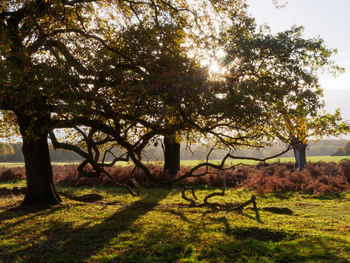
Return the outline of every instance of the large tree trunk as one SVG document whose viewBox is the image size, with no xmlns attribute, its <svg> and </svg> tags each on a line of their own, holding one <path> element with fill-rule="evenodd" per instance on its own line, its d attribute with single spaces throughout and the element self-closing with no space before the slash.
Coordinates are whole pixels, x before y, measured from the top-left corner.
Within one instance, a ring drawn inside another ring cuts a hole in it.
<svg viewBox="0 0 350 263">
<path fill-rule="evenodd" d="M 167 176 L 172 177 L 168 179 L 170 179 L 174 178 L 179 170 L 180 170 L 180 143 L 175 142 L 175 136 L 165 136 L 164 141 L 164 172 Z"/>
<path fill-rule="evenodd" d="M 23 145 L 22 150 L 24 158 L 25 164 L 27 188 L 25 199 L 23 200 L 22 205 L 47 204 L 52 205 L 60 203 L 61 199 L 55 189 L 53 182 L 53 176 L 47 139 L 48 135 L 48 126 L 50 118 L 49 114 L 42 114 L 32 115 L 19 113 L 21 114 L 16 114 L 23 141 Z"/>
<path fill-rule="evenodd" d="M 306 149 L 307 145 L 303 143 L 298 143 L 294 145 L 293 146 L 294 155 L 296 163 L 296 167 L 300 169 L 298 170 L 302 170 L 305 167 L 306 163 Z"/>
</svg>

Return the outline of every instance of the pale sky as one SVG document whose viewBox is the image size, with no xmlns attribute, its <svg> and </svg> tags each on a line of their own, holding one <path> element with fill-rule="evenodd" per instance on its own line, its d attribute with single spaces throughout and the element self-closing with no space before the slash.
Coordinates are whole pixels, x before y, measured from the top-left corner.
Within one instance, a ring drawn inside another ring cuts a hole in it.
<svg viewBox="0 0 350 263">
<path fill-rule="evenodd" d="M 258 25 L 265 23 L 270 27 L 273 33 L 287 29 L 294 25 L 300 26 L 304 26 L 304 37 L 311 38 L 320 36 L 325 42 L 327 47 L 332 48 L 336 48 L 338 52 L 334 59 L 338 65 L 345 68 L 345 73 L 334 79 L 330 74 L 320 74 L 320 82 L 325 91 L 326 109 L 331 111 L 336 108 L 341 108 L 344 119 L 350 120 L 350 90 L 350 35 L 349 31 L 350 25 L 350 0 L 287 0 L 277 0 L 282 4 L 288 2 L 284 8 L 275 8 L 272 0 L 247 0 L 250 14 L 255 18 Z"/>
</svg>

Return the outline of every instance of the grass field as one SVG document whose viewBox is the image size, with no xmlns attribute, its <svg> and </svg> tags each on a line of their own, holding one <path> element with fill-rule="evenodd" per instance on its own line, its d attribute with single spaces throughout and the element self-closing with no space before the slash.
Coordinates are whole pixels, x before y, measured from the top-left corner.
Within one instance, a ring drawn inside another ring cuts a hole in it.
<svg viewBox="0 0 350 263">
<path fill-rule="evenodd" d="M 350 156 L 309 156 L 311 157 L 307 157 L 307 161 L 314 162 L 337 162 L 337 163 L 344 159 L 350 159 Z M 0 162 L 0 167 L 12 168 L 19 167 L 23 167 L 25 163 L 11 162 Z M 225 162 L 229 165 L 237 164 L 238 163 L 253 164 L 257 164 L 260 162 L 248 160 L 234 160 Z M 294 157 L 285 157 L 283 158 L 277 158 L 269 160 L 268 163 L 279 162 L 294 162 Z M 199 163 L 205 161 L 203 160 L 182 160 L 181 163 L 182 166 L 193 166 Z M 80 164 L 77 162 L 71 163 L 65 162 L 52 162 L 52 165 L 59 165 Z M 132 163 L 130 162 L 118 162 L 117 165 L 125 166 L 132 165 Z M 155 164 L 162 164 L 162 162 L 150 162 L 148 163 Z M 213 160 L 212 162 L 220 163 L 219 162 L 221 161 L 217 160 Z"/>
<path fill-rule="evenodd" d="M 131 197 L 119 188 L 67 188 L 59 188 L 76 196 L 91 193 L 97 193 L 103 196 L 103 200 L 91 203 L 78 202 L 65 198 L 62 205 L 37 211 L 12 209 L 22 200 L 23 196 L 0 197 L 0 262 L 222 262 L 350 262 L 350 192 L 345 192 L 339 195 L 317 196 L 300 193 L 273 194 L 257 196 L 258 213 L 248 207 L 240 213 L 229 211 L 217 211 L 206 208 L 189 208 L 181 197 L 179 189 L 158 188 L 152 189 L 144 189 L 141 197 Z M 222 203 L 233 202 L 243 202 L 249 199 L 253 193 L 242 189 L 229 189 L 225 197 L 219 197 L 215 200 Z M 216 189 L 205 187 L 195 189 L 200 201 L 207 194 L 212 193 Z M 14 183 L 0 183 L 0 187 L 24 186 L 24 181 Z"/>
<path fill-rule="evenodd" d="M 337 163 L 344 159 L 350 159 L 350 156 L 309 156 L 311 157 L 307 157 L 307 161 L 310 162 L 337 162 Z M 275 158 L 267 161 L 268 163 L 279 162 L 295 162 L 295 161 L 294 157 L 285 157 L 281 158 Z M 251 164 L 257 164 L 260 162 L 249 160 L 234 160 L 225 162 L 229 165 L 233 165 L 238 163 Z M 186 166 L 193 166 L 202 161 L 198 160 L 183 160 L 185 161 L 181 161 L 181 165 Z M 212 161 L 219 163 L 220 161 L 218 160 L 216 161 Z"/>
</svg>

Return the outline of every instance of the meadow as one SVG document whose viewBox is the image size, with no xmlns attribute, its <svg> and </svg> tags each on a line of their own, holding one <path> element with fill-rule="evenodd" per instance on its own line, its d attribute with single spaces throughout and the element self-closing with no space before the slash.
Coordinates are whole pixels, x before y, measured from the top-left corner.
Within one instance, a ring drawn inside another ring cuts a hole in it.
<svg viewBox="0 0 350 263">
<path fill-rule="evenodd" d="M 141 196 L 131 197 L 122 189 L 115 187 L 59 187 L 58 190 L 77 196 L 93 193 L 101 195 L 104 199 L 93 202 L 81 202 L 63 197 L 63 204 L 51 208 L 25 209 L 16 209 L 22 199 L 23 195 L 0 196 L 0 262 L 350 262 L 350 192 L 346 191 L 339 194 L 316 195 L 297 192 L 263 194 L 257 195 L 258 211 L 248 207 L 239 212 L 222 209 L 215 210 L 207 207 L 189 207 L 187 202 L 183 199 L 179 188 L 144 188 Z M 255 192 L 241 188 L 228 189 L 224 197 L 215 197 L 213 201 L 224 203 L 246 202 Z M 217 190 L 212 187 L 202 186 L 196 188 L 197 197 L 201 201 L 204 196 Z M 24 181 L 0 183 L 0 187 L 24 186 Z"/>
<path fill-rule="evenodd" d="M 310 156 L 308 157 L 307 158 L 307 162 L 334 162 L 338 163 L 341 161 L 345 159 L 350 159 L 350 156 Z M 258 161 L 250 160 L 228 160 L 226 165 L 235 165 L 241 163 L 251 165 L 255 165 L 259 163 Z M 267 161 L 267 163 L 274 163 L 279 162 L 284 163 L 295 162 L 295 161 L 294 157 L 283 157 L 279 158 L 274 158 Z M 204 160 L 184 160 L 180 163 L 184 166 L 193 166 Z M 213 160 L 212 162 L 220 163 L 221 160 Z"/>
<path fill-rule="evenodd" d="M 334 162 L 338 163 L 342 160 L 346 159 L 350 159 L 350 156 L 311 156 L 307 157 L 307 162 Z M 248 160 L 230 160 L 226 161 L 227 165 L 234 165 L 240 163 L 251 165 L 254 165 L 259 163 L 258 161 Z M 0 162 L 0 167 L 9 168 L 24 167 L 24 163 L 20 162 Z M 294 157 L 284 157 L 280 158 L 274 158 L 266 162 L 271 163 L 280 162 L 284 163 L 289 162 L 295 162 Z M 206 160 L 181 160 L 181 166 L 194 166 Z M 79 162 L 52 162 L 52 165 L 61 166 L 59 165 L 79 164 Z M 121 161 L 116 164 L 116 166 L 128 166 L 132 164 L 131 162 L 127 162 Z M 162 161 L 150 161 L 149 164 L 162 164 Z M 220 160 L 211 160 L 210 162 L 216 163 L 220 163 Z"/>
<path fill-rule="evenodd" d="M 281 162 L 264 165 L 239 166 L 232 170 L 211 173 L 203 177 L 187 179 L 186 183 L 194 186 L 198 204 L 203 203 L 204 196 L 219 191 L 225 177 L 227 184 L 225 196 L 212 197 L 209 201 L 218 203 L 222 206 L 199 206 L 191 207 L 189 202 L 183 199 L 180 186 L 165 187 L 149 185 L 143 176 L 136 171 L 136 177 L 142 185 L 141 196 L 131 197 L 125 189 L 114 186 L 110 180 L 93 178 L 89 179 L 77 178 L 76 165 L 54 165 L 54 179 L 63 200 L 62 204 L 51 207 L 18 208 L 24 197 L 19 191 L 10 193 L 1 190 L 25 187 L 24 168 L 0 167 L 0 258 L 0 262 L 87 262 L 169 262 L 173 263 L 188 262 L 350 262 L 350 161 L 328 162 L 309 162 L 303 171 L 296 171 L 293 163 Z M 133 168 L 129 166 L 112 167 L 111 175 L 120 181 L 126 183 Z M 240 211 L 232 210 L 232 204 L 245 202 L 256 194 L 257 210 L 251 204 Z M 153 174 L 160 176 L 162 172 L 162 166 L 151 164 Z M 183 173 L 190 168 L 183 167 L 179 173 Z"/>
</svg>

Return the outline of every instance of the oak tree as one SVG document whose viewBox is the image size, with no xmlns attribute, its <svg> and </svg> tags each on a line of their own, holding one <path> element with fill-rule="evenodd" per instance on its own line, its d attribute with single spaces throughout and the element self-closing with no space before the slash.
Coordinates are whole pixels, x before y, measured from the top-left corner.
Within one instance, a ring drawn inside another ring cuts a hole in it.
<svg viewBox="0 0 350 263">
<path fill-rule="evenodd" d="M 113 48 L 113 43 L 120 43 L 115 37 L 115 33 L 146 18 L 161 22 L 165 20 L 178 21 L 183 25 L 194 25 L 193 29 L 199 34 L 207 29 L 214 29 L 216 13 L 210 12 L 230 12 L 232 6 L 239 6 L 241 1 L 156 1 L 150 0 L 146 1 L 72 0 L 39 0 L 23 1 L 13 0 L 9 1 L 1 0 L 0 5 L 0 109 L 14 113 L 16 122 L 23 141 L 23 153 L 25 161 L 27 181 L 27 193 L 23 204 L 47 203 L 52 205 L 61 201 L 55 189 L 52 180 L 52 172 L 47 142 L 47 136 L 54 128 L 66 126 L 67 122 L 59 123 L 62 112 L 76 112 L 76 107 L 93 100 L 89 97 L 93 87 L 102 87 L 101 83 L 119 84 L 121 73 L 127 75 L 143 71 L 132 63 L 118 64 L 116 67 L 103 60 L 104 54 L 112 53 L 112 61 L 118 58 L 118 49 Z M 90 122 L 81 123 L 81 119 L 73 123 L 89 125 Z M 137 56 L 140 54 L 129 54 L 129 57 Z M 116 76 L 109 80 L 108 76 Z M 72 117 L 79 117 L 78 113 Z M 142 26 L 147 28 L 147 23 Z M 99 94 L 95 92 L 95 97 Z"/>
</svg>

